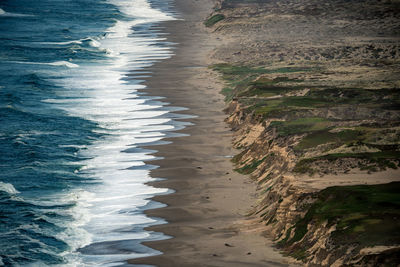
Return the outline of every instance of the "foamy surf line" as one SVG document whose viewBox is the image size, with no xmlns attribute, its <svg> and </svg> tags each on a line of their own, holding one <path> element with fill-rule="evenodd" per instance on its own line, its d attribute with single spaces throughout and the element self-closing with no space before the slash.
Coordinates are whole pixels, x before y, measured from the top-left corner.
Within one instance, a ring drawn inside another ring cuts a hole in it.
<svg viewBox="0 0 400 267">
<path fill-rule="evenodd" d="M 167 223 L 162 219 L 147 217 L 143 211 L 165 205 L 151 200 L 154 196 L 172 193 L 169 189 L 152 187 L 147 183 L 160 180 L 151 176 L 149 172 L 157 167 L 156 150 L 148 148 L 170 143 L 164 139 L 179 136 L 178 131 L 188 125 L 181 120 L 191 116 L 178 113 L 184 108 L 170 106 L 160 97 L 147 96 L 144 81 L 152 75 L 150 66 L 173 55 L 173 44 L 166 40 L 159 24 L 165 21 L 175 20 L 171 7 L 172 0 L 46 0 L 38 1 L 17 0 L 0 2 L 0 56 L 0 96 L 0 156 L 1 160 L 0 187 L 0 208 L 3 212 L 0 221 L 0 266 L 123 266 L 128 259 L 158 255 L 162 252 L 143 246 L 143 242 L 166 239 L 165 234 L 144 230 L 148 226 Z"/>
<path fill-rule="evenodd" d="M 106 37 L 97 40 L 90 46 L 111 51 L 109 60 L 100 65 L 64 62 L 51 65 L 68 67 L 68 71 L 63 79 L 52 80 L 55 84 L 68 90 L 59 92 L 60 99 L 47 99 L 43 102 L 56 106 L 72 116 L 80 117 L 94 122 L 100 126 L 105 137 L 80 150 L 79 155 L 88 159 L 83 162 L 84 167 L 77 170 L 77 174 L 96 180 L 95 184 L 82 190 L 76 190 L 67 196 L 79 203 L 75 210 L 75 221 L 70 229 L 74 234 L 74 250 L 64 255 L 72 266 L 114 266 L 123 265 L 126 260 L 134 258 L 151 256 L 163 253 L 141 245 L 143 241 L 161 240 L 169 237 L 162 234 L 143 230 L 148 226 L 167 223 L 161 219 L 149 218 L 142 212 L 147 209 L 163 207 L 165 205 L 150 200 L 153 196 L 171 193 L 168 189 L 156 188 L 145 184 L 157 180 L 150 176 L 150 170 L 155 167 L 144 162 L 158 159 L 149 151 L 139 147 L 159 142 L 173 131 L 181 128 L 183 124 L 175 123 L 164 103 L 153 98 L 143 97 L 137 91 L 146 88 L 137 81 L 125 79 L 128 71 L 139 71 L 149 67 L 156 61 L 166 59 L 172 56 L 171 49 L 162 43 L 163 39 L 157 37 L 157 33 L 150 30 L 147 36 L 142 34 L 137 39 L 133 27 L 150 25 L 174 19 L 174 17 L 158 9 L 154 9 L 147 0 L 110 0 L 109 2 L 119 9 L 126 19 L 116 21 L 114 26 L 106 30 Z"/>
<path fill-rule="evenodd" d="M 14 61 L 9 61 L 9 63 L 23 64 L 40 65 L 58 66 L 62 66 L 70 68 L 78 68 L 79 66 L 79 65 L 66 61 L 60 61 L 44 63 L 42 62 L 32 62 Z"/>
</svg>

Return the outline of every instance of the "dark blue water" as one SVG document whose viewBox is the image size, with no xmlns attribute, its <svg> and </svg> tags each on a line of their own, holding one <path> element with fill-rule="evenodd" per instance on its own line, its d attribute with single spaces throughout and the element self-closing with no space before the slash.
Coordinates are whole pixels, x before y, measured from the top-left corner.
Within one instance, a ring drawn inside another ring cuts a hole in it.
<svg viewBox="0 0 400 267">
<path fill-rule="evenodd" d="M 139 79 L 127 81 L 126 74 L 133 70 L 142 77 L 148 74 L 147 68 L 156 61 L 171 56 L 170 45 L 151 27 L 156 23 L 173 19 L 167 2 L 138 0 L 127 1 L 109 0 L 44 0 L 38 1 L 16 0 L 2 0 L 0 7 L 0 265 L 13 266 L 27 265 L 38 266 L 54 265 L 69 266 L 116 266 L 130 258 L 154 255 L 160 253 L 140 245 L 142 241 L 164 238 L 161 234 L 144 231 L 143 227 L 163 222 L 145 216 L 142 211 L 147 208 L 161 205 L 148 200 L 152 195 L 167 193 L 165 189 L 154 188 L 144 184 L 155 179 L 149 176 L 150 165 L 146 165 L 143 161 L 154 159 L 153 151 L 141 149 L 138 144 L 157 142 L 162 139 L 168 131 L 176 129 L 169 116 L 164 116 L 170 110 L 159 99 L 146 97 L 140 92 L 144 87 Z"/>
</svg>

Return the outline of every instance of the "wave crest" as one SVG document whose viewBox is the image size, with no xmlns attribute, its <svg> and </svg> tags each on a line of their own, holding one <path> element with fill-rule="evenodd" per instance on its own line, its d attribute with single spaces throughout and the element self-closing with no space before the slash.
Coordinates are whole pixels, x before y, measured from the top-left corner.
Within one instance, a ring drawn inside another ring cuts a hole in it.
<svg viewBox="0 0 400 267">
<path fill-rule="evenodd" d="M 30 17 L 34 15 L 21 14 L 15 13 L 11 13 L 7 12 L 0 8 L 0 16 L 16 17 Z"/>
<path fill-rule="evenodd" d="M 56 66 L 64 66 L 70 68 L 75 68 L 79 67 L 79 65 L 66 61 L 58 61 L 56 62 L 48 63 L 49 65 Z"/>
<path fill-rule="evenodd" d="M 15 188 L 12 184 L 8 183 L 0 182 L 0 191 L 7 192 L 5 193 L 12 194 L 16 194 L 20 193 L 19 191 L 15 189 Z"/>
</svg>

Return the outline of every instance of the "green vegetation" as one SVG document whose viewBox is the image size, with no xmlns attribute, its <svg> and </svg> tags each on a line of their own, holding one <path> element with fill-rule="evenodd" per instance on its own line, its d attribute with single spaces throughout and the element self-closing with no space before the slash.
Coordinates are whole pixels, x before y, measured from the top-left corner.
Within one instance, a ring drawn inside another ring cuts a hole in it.
<svg viewBox="0 0 400 267">
<path fill-rule="evenodd" d="M 327 222 L 328 226 L 336 224 L 336 229 L 332 235 L 335 246 L 348 245 L 352 244 L 361 247 L 398 244 L 400 240 L 400 199 L 400 181 L 388 184 L 380 185 L 363 185 L 353 186 L 331 187 L 316 193 L 315 197 L 316 201 L 310 206 L 306 215 L 295 224 L 294 228 L 295 234 L 290 240 L 286 238 L 279 244 L 282 246 L 290 245 L 302 239 L 308 231 L 308 225 L 313 224 L 313 225 Z"/>
<path fill-rule="evenodd" d="M 225 17 L 223 14 L 216 14 L 207 19 L 204 23 L 206 27 L 211 27 L 217 23 L 218 22 L 226 18 Z"/>
<path fill-rule="evenodd" d="M 310 159 L 303 159 L 296 163 L 296 164 L 292 171 L 296 173 L 314 175 L 315 173 L 317 171 L 310 166 L 312 162 L 316 161 L 316 159 L 312 158 Z"/>
<path fill-rule="evenodd" d="M 231 104 L 227 110 L 232 112 L 228 120 L 237 132 L 236 147 L 240 146 L 244 151 L 232 159 L 240 173 L 253 175 L 258 184 L 260 200 L 253 212 L 266 224 L 274 227 L 280 247 L 291 256 L 308 264 L 329 264 L 341 262 L 345 265 L 357 264 L 386 266 L 387 251 L 369 255 L 359 253 L 363 247 L 400 245 L 400 182 L 381 185 L 336 186 L 317 191 L 317 186 L 324 186 L 319 180 L 325 180 L 332 185 L 363 183 L 372 179 L 358 179 L 369 172 L 400 168 L 400 88 L 397 72 L 398 58 L 396 47 L 378 42 L 358 44 L 336 42 L 332 44 L 319 40 L 317 46 L 310 46 L 307 40 L 301 37 L 291 43 L 284 40 L 261 43 L 255 34 L 263 32 L 266 15 L 287 13 L 293 3 L 282 4 L 271 9 L 268 5 L 246 5 L 245 3 L 265 3 L 265 0 L 221 0 L 217 5 L 220 13 L 231 14 L 221 24 L 230 28 L 219 27 L 222 33 L 237 29 L 236 34 L 250 29 L 255 32 L 254 41 L 236 43 L 244 47 L 228 46 L 215 57 L 233 62 L 243 62 L 237 65 L 219 64 L 212 66 L 213 70 L 218 71 L 226 83 L 222 92 Z M 322 16 L 330 9 L 315 7 L 314 2 L 298 12 L 310 17 Z M 302 183 L 291 183 L 292 172 L 322 176 L 317 179 L 298 177 Z M 360 12 L 358 7 L 352 6 L 345 15 L 365 20 L 365 12 Z M 282 25 L 298 21 L 287 18 L 285 22 L 271 24 L 272 30 L 279 31 Z M 393 171 L 369 176 L 378 182 L 380 175 L 392 180 Z M 391 266 L 400 262 L 400 249 L 396 248 L 397 255 Z M 366 16 L 371 20 L 380 20 L 382 16 L 374 14 Z M 349 36 L 347 31 L 337 32 L 341 35 Z M 390 30 L 385 28 L 380 32 L 384 35 Z M 277 153 L 273 158 L 269 156 L 270 151 Z M 384 8 L 381 13 L 386 15 L 389 9 Z M 324 243 L 320 250 L 319 241 Z"/>
<path fill-rule="evenodd" d="M 265 69 L 265 68 L 256 67 L 244 66 L 238 66 L 222 63 L 220 64 L 216 64 L 212 66 L 212 69 L 221 73 L 224 75 L 223 78 L 226 79 L 232 78 L 231 75 L 247 75 L 249 74 L 256 73 L 260 74 L 267 73 Z"/>
<path fill-rule="evenodd" d="M 277 68 L 254 66 L 222 64 L 212 65 L 213 70 L 218 71 L 226 82 L 226 86 L 222 91 L 228 101 L 234 99 L 239 102 L 246 114 L 252 114 L 254 120 L 262 121 L 273 118 L 277 120 L 271 122 L 269 128 L 275 130 L 279 137 L 286 137 L 300 134 L 305 136 L 294 148 L 295 152 L 301 154 L 322 144 L 327 144 L 326 149 L 332 149 L 344 145 L 357 147 L 363 145 L 383 151 L 376 153 L 352 153 L 332 154 L 321 157 L 300 160 L 294 168 L 294 172 L 313 174 L 319 170 L 317 166 L 311 167 L 313 162 L 320 160 L 334 161 L 343 158 L 355 158 L 361 160 L 358 167 L 370 171 L 375 171 L 387 168 L 397 168 L 399 156 L 398 152 L 400 141 L 399 136 L 400 130 L 391 129 L 392 122 L 388 121 L 389 125 L 385 128 L 379 125 L 382 121 L 378 121 L 376 125 L 359 126 L 348 129 L 340 130 L 340 125 L 349 120 L 355 120 L 351 116 L 353 109 L 361 107 L 367 110 L 396 110 L 400 97 L 400 92 L 396 89 L 371 90 L 359 88 L 341 88 L 310 85 L 304 78 L 306 73 L 322 71 L 316 68 L 290 66 Z M 246 166 L 237 170 L 243 173 L 250 173 L 258 166 L 256 161 Z M 334 120 L 323 116 L 331 108 L 338 110 Z M 366 120 L 375 116 L 364 111 Z M 341 115 L 340 110 L 350 110 Z M 350 114 L 349 118 L 344 114 Z"/>
<path fill-rule="evenodd" d="M 272 186 L 271 186 L 269 187 L 268 187 L 262 190 L 261 193 L 261 194 L 265 194 L 266 193 L 272 189 Z"/>
<path fill-rule="evenodd" d="M 234 170 L 242 174 L 249 174 L 256 170 L 256 168 L 267 158 L 265 157 L 259 160 L 256 160 L 247 165 L 244 166 L 244 167 L 236 169 Z"/>
<path fill-rule="evenodd" d="M 340 153 L 330 154 L 323 156 L 317 158 L 323 159 L 334 160 L 335 160 L 339 158 L 351 158 L 368 159 L 371 161 L 375 161 L 377 162 L 383 159 L 399 159 L 400 157 L 400 151 L 381 151 L 383 152 L 361 153 Z"/>
<path fill-rule="evenodd" d="M 332 123 L 328 120 L 323 118 L 315 117 L 308 118 L 301 118 L 291 121 L 275 121 L 271 122 L 271 127 L 275 128 L 280 135 L 285 136 L 295 134 L 299 134 L 309 132 L 313 132 L 318 131 L 325 130 L 331 127 Z"/>
<path fill-rule="evenodd" d="M 302 173 L 307 173 L 311 175 L 315 173 L 315 171 L 310 165 L 314 162 L 321 160 L 325 160 L 334 161 L 338 159 L 345 158 L 351 158 L 358 159 L 366 161 L 365 163 L 359 163 L 358 167 L 362 170 L 376 171 L 380 170 L 384 170 L 387 168 L 397 169 L 400 163 L 400 151 L 393 151 L 390 150 L 386 151 L 366 153 L 335 153 L 322 156 L 304 159 L 300 160 L 294 167 L 293 172 Z"/>
<path fill-rule="evenodd" d="M 366 105 L 375 103 L 376 104 L 388 106 L 398 102 L 400 95 L 399 90 L 389 89 L 371 90 L 360 88 L 342 88 L 331 87 L 327 88 L 323 88 L 323 90 L 314 90 L 309 93 L 309 96 L 313 98 L 322 98 L 329 101 L 333 104 L 366 104 Z M 397 110 L 399 107 L 397 105 Z"/>
<path fill-rule="evenodd" d="M 301 140 L 299 144 L 293 149 L 297 152 L 302 152 L 308 149 L 316 147 L 322 144 L 329 144 L 330 149 L 336 148 L 343 145 L 350 147 L 363 146 L 381 150 L 377 152 L 351 153 L 331 153 L 326 155 L 310 158 L 300 160 L 293 169 L 293 172 L 313 174 L 317 171 L 310 167 L 312 163 L 321 160 L 335 161 L 344 158 L 348 158 L 359 159 L 358 167 L 362 170 L 366 170 L 374 172 L 387 169 L 385 168 L 397 169 L 400 162 L 400 158 L 399 145 L 395 144 L 391 144 L 381 145 L 370 143 L 379 132 L 382 136 L 382 130 L 363 127 L 357 127 L 359 128 L 343 130 L 338 132 L 331 132 L 328 130 L 324 130 L 315 132 L 311 132 Z M 393 140 L 389 137 L 386 141 L 398 141 L 397 139 Z M 385 130 L 385 132 L 395 133 L 395 131 L 391 131 Z"/>
<path fill-rule="evenodd" d="M 262 74 L 292 73 L 308 71 L 312 70 L 308 68 L 286 67 L 284 68 L 268 69 L 261 67 L 238 66 L 227 64 L 214 64 L 212 69 L 221 73 L 224 80 L 226 80 L 228 86 L 221 91 L 226 97 L 226 101 L 230 101 L 234 97 L 242 97 L 261 96 L 266 97 L 273 96 L 286 91 L 294 90 L 287 87 L 279 86 L 276 84 L 283 82 L 301 82 L 301 80 L 294 79 L 290 79 L 287 77 L 279 77 L 272 79 L 263 78 L 257 79 Z"/>
<path fill-rule="evenodd" d="M 253 68 L 245 66 L 234 66 L 226 64 L 217 64 L 212 66 L 212 69 L 221 73 L 223 78 L 223 79 L 227 81 L 227 87 L 224 88 L 221 93 L 226 96 L 226 101 L 230 101 L 236 95 L 236 91 L 247 87 L 249 83 L 255 79 L 259 75 L 265 72 L 265 70 L 261 68 Z"/>
<path fill-rule="evenodd" d="M 306 258 L 308 255 L 307 250 L 303 248 L 298 248 L 300 249 L 297 249 L 290 254 L 293 257 L 298 260 L 302 260 Z"/>
<path fill-rule="evenodd" d="M 275 118 L 269 125 L 270 130 L 274 129 L 279 138 L 286 138 L 295 135 L 304 135 L 293 149 L 300 156 L 309 150 L 325 143 L 324 149 L 330 150 L 341 146 L 356 147 L 365 147 L 379 150 L 378 152 L 352 153 L 335 153 L 299 160 L 292 171 L 312 175 L 322 170 L 317 161 L 323 161 L 327 164 L 337 164 L 342 159 L 353 159 L 352 164 L 363 170 L 374 171 L 390 168 L 396 169 L 400 164 L 400 149 L 399 129 L 393 127 L 393 122 L 376 119 L 374 115 L 365 111 L 384 112 L 398 109 L 396 99 L 400 99 L 399 92 L 391 89 L 371 90 L 356 88 L 339 88 L 308 85 L 301 75 L 313 69 L 291 67 L 270 69 L 261 67 L 241 66 L 219 64 L 212 67 L 221 74 L 227 85 L 223 90 L 227 101 L 234 99 L 240 103 L 244 111 L 258 121 Z M 315 202 L 306 207 L 308 213 L 287 231 L 285 238 L 277 244 L 282 247 L 287 247 L 303 239 L 312 225 L 321 224 L 327 222 L 329 226 L 337 225 L 332 235 L 334 246 L 355 245 L 361 248 L 366 246 L 399 244 L 400 240 L 400 198 L 400 182 L 385 185 L 331 187 L 314 194 Z M 269 154 L 259 160 L 255 160 L 236 170 L 240 173 L 247 174 L 253 173 L 262 162 L 266 161 L 270 162 Z M 292 247 L 290 255 L 300 260 L 307 257 L 306 248 Z M 361 119 L 377 121 L 366 125 L 355 124 L 351 128 L 352 121 L 363 120 Z M 236 164 L 240 163 L 245 151 L 232 159 Z M 268 176 L 258 182 L 262 185 L 272 177 Z M 334 116 L 323 116 L 332 109 Z M 272 217 L 268 219 L 267 224 L 273 223 L 275 219 Z M 261 192 L 265 194 L 272 188 L 267 187 Z M 268 215 L 264 210 L 260 217 L 264 217 Z M 356 110 L 364 109 L 363 113 Z"/>
<path fill-rule="evenodd" d="M 257 67 L 242 65 L 232 65 L 224 63 L 216 64 L 212 65 L 212 69 L 213 69 L 227 75 L 236 75 L 240 74 L 241 75 L 246 74 L 257 73 L 261 74 L 288 73 L 307 72 L 314 70 L 312 68 L 300 67 L 289 67 L 277 68 L 271 69 L 263 67 Z M 300 81 L 296 80 L 287 78 L 278 78 L 273 80 L 276 82 L 283 81 Z"/>
<path fill-rule="evenodd" d="M 234 156 L 231 160 L 233 163 L 238 164 L 243 156 L 246 152 L 245 150 L 240 153 Z"/>
<path fill-rule="evenodd" d="M 300 143 L 295 147 L 295 150 L 299 151 L 315 147 L 322 144 L 330 143 L 334 143 L 338 146 L 344 144 L 360 141 L 363 135 L 363 132 L 356 130 L 345 130 L 338 132 L 333 133 L 326 130 L 312 132 L 302 139 Z"/>
<path fill-rule="evenodd" d="M 277 243 L 278 247 L 282 247 L 287 244 L 288 244 L 288 242 L 291 232 L 292 231 L 294 227 L 289 228 L 286 232 L 285 237 L 285 238 L 278 242 Z"/>
<path fill-rule="evenodd" d="M 270 112 L 278 110 L 278 108 L 282 102 L 282 100 L 279 99 L 275 100 L 264 101 L 261 103 L 255 104 L 250 108 L 254 109 L 255 114 L 263 117 L 270 113 Z"/>
</svg>

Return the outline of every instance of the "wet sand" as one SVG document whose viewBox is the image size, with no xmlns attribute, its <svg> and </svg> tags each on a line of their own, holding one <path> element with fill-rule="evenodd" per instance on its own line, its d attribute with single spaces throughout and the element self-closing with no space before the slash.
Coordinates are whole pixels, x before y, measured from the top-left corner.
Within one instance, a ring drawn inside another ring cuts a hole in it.
<svg viewBox="0 0 400 267">
<path fill-rule="evenodd" d="M 207 55 L 222 42 L 201 25 L 204 20 L 211 11 L 213 4 L 213 0 L 176 0 L 176 9 L 182 16 L 183 20 L 168 22 L 161 25 L 165 32 L 172 33 L 168 36 L 169 41 L 178 43 L 175 57 L 158 63 L 151 69 L 153 76 L 145 83 L 148 87 L 145 91 L 151 95 L 166 97 L 165 101 L 172 105 L 189 108 L 183 113 L 197 116 L 187 121 L 194 124 L 179 132 L 189 136 L 170 139 L 172 144 L 157 146 L 157 156 L 165 158 L 155 163 L 161 167 L 152 171 L 151 176 L 159 178 L 166 178 L 166 180 L 151 184 L 157 187 L 175 189 L 176 193 L 164 196 L 156 196 L 154 200 L 167 204 L 165 208 L 146 211 L 147 216 L 166 218 L 168 224 L 151 227 L 150 230 L 164 233 L 174 238 L 167 240 L 146 243 L 144 244 L 161 251 L 164 255 L 130 260 L 129 263 L 163 266 L 288 266 L 287 260 L 272 245 L 272 241 L 262 236 L 262 229 L 255 219 L 247 216 L 256 200 L 256 187 L 249 178 L 234 172 L 230 158 L 238 152 L 231 147 L 232 133 L 224 121 L 226 115 L 223 111 L 225 104 L 223 98 L 219 93 L 223 85 L 207 67 L 212 63 Z"/>
</svg>

